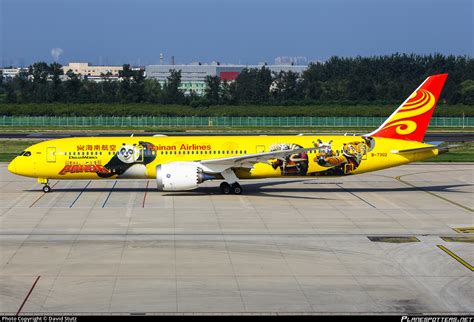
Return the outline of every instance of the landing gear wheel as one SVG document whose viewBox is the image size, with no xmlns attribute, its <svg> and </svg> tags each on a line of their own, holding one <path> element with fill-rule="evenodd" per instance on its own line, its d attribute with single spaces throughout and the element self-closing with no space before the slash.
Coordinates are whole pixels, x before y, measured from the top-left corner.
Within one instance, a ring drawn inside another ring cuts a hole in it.
<svg viewBox="0 0 474 322">
<path fill-rule="evenodd" d="M 220 189 L 221 193 L 225 194 L 229 194 L 231 191 L 231 186 L 226 182 L 222 182 L 220 185 Z"/>
<path fill-rule="evenodd" d="M 234 183 L 233 185 L 232 183 L 231 189 L 234 194 L 239 195 L 242 193 L 242 188 L 239 183 Z"/>
<path fill-rule="evenodd" d="M 48 185 L 44 185 L 42 189 L 44 193 L 47 193 L 51 191 L 51 187 Z"/>
</svg>

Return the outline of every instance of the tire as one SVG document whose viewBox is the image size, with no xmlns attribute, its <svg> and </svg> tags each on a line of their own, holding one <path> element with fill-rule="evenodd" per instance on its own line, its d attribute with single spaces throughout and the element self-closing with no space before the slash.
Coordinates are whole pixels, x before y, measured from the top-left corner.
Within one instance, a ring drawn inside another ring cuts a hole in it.
<svg viewBox="0 0 474 322">
<path fill-rule="evenodd" d="M 47 193 L 51 191 L 51 187 L 48 185 L 44 185 L 42 189 L 44 193 Z"/>
<path fill-rule="evenodd" d="M 231 188 L 232 188 L 232 192 L 237 195 L 240 195 L 242 192 L 242 188 L 239 183 L 234 183 Z"/>
<path fill-rule="evenodd" d="M 220 187 L 221 193 L 225 194 L 229 194 L 231 191 L 231 186 L 226 182 L 222 182 L 220 185 Z"/>
</svg>

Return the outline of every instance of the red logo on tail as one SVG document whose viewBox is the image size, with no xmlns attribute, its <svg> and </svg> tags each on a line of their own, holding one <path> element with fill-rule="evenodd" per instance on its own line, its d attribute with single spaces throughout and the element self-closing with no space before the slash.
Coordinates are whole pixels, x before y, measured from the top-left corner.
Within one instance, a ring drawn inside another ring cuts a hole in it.
<svg viewBox="0 0 474 322">
<path fill-rule="evenodd" d="M 375 131 L 370 134 L 371 136 L 398 139 L 418 141 L 422 141 L 428 126 L 442 88 L 448 75 L 446 74 L 440 74 L 428 77 L 422 84 L 387 120 Z"/>
</svg>

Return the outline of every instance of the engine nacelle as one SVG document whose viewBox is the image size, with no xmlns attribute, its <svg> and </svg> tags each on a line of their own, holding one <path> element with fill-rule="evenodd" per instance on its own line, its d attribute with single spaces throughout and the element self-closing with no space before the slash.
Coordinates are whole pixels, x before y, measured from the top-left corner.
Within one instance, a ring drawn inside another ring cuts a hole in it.
<svg viewBox="0 0 474 322">
<path fill-rule="evenodd" d="M 156 177 L 158 189 L 165 191 L 175 191 L 192 190 L 197 188 L 199 184 L 206 180 L 212 179 L 213 178 L 203 173 L 202 169 L 198 165 L 197 163 L 189 162 L 174 162 L 170 163 L 158 165 L 156 169 Z"/>
</svg>

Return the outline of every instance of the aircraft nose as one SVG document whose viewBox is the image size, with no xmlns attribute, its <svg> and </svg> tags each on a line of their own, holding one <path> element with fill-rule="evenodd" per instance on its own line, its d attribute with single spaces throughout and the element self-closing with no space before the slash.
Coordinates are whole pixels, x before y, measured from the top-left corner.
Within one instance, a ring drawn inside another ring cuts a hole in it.
<svg viewBox="0 0 474 322">
<path fill-rule="evenodd" d="M 12 173 L 14 174 L 18 173 L 16 171 L 16 166 L 15 162 L 16 164 L 15 160 L 13 160 L 9 163 L 8 168 L 8 170 Z"/>
</svg>

